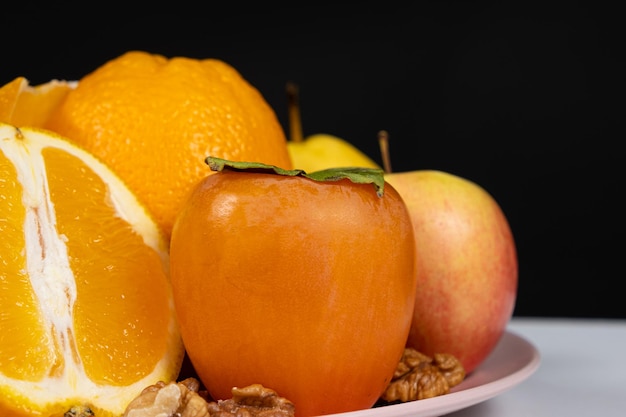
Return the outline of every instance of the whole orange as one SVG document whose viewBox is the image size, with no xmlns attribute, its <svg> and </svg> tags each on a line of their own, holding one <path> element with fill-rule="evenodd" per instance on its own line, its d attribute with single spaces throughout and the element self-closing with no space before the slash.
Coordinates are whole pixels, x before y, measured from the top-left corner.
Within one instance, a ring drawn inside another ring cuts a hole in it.
<svg viewBox="0 0 626 417">
<path fill-rule="evenodd" d="M 203 159 L 209 155 L 235 160 L 250 160 L 263 162 L 287 168 L 291 166 L 284 132 L 273 110 L 257 89 L 244 79 L 235 68 L 218 59 L 195 59 L 184 57 L 167 58 L 161 55 L 140 51 L 130 51 L 107 62 L 82 78 L 55 110 L 44 127 L 57 132 L 77 143 L 101 159 L 123 179 L 154 216 L 168 237 L 175 218 L 192 186 L 210 172 Z"/>
<path fill-rule="evenodd" d="M 186 349 L 196 372 L 214 399 L 230 398 L 232 387 L 259 383 L 274 390 L 294 403 L 296 416 L 303 417 L 371 408 L 386 388 L 401 357 L 410 326 L 414 302 L 416 279 L 412 225 L 404 202 L 391 186 L 385 184 L 383 196 L 379 196 L 371 184 L 356 183 L 344 178 L 333 181 L 319 181 L 297 175 L 292 176 L 263 172 L 233 171 L 226 169 L 205 178 L 195 189 L 175 223 L 170 244 L 170 262 L 175 304 Z"/>
</svg>

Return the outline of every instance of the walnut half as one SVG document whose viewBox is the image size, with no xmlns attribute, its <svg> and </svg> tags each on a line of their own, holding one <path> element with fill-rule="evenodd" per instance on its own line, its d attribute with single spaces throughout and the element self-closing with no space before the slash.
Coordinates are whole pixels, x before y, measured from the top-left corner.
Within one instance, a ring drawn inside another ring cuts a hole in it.
<svg viewBox="0 0 626 417">
<path fill-rule="evenodd" d="M 243 388 L 233 388 L 232 391 L 233 398 L 209 403 L 208 406 L 211 417 L 293 417 L 295 412 L 294 404 L 290 401 L 284 398 L 278 396 L 276 392 L 259 384 L 253 384 Z"/>
<path fill-rule="evenodd" d="M 189 378 L 177 383 L 175 382 L 166 383 L 161 381 L 144 389 L 137 398 L 131 401 L 124 412 L 123 417 L 208 417 L 209 414 L 207 401 L 203 397 L 198 394 L 199 385 L 199 381 L 193 378 Z"/>
<path fill-rule="evenodd" d="M 395 402 L 406 402 L 434 397 L 447 394 L 452 387 L 460 383 L 465 378 L 465 371 L 462 365 L 453 355 L 445 354 L 435 354 L 433 358 L 423 354 L 412 348 L 406 348 L 389 385 L 381 396 L 381 400 L 388 403 Z"/>
</svg>

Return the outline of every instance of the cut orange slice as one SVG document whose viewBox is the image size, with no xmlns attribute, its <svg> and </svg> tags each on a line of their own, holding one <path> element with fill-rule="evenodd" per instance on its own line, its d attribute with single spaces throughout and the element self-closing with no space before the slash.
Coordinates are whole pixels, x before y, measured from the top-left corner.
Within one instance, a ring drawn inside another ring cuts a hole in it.
<svg viewBox="0 0 626 417">
<path fill-rule="evenodd" d="M 95 157 L 52 132 L 0 123 L 0 337 L 0 416 L 40 416 L 61 415 L 73 409 L 90 410 L 97 417 L 122 415 L 127 404 L 146 387 L 159 381 L 175 381 L 180 370 L 184 351 L 175 315 L 169 278 L 169 259 L 167 242 L 157 224 L 120 179 Z"/>
<path fill-rule="evenodd" d="M 0 122 L 9 123 L 19 127 L 28 126 L 41 127 L 45 125 L 52 113 L 66 97 L 67 93 L 74 89 L 78 83 L 74 81 L 52 80 L 44 84 L 32 86 L 25 77 L 17 77 L 12 81 L 0 87 Z"/>
</svg>

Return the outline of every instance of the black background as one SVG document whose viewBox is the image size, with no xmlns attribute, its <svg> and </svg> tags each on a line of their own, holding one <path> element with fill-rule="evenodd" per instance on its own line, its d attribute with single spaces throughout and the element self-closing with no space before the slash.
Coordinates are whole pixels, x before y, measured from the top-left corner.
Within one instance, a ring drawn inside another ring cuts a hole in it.
<svg viewBox="0 0 626 417">
<path fill-rule="evenodd" d="M 180 2 L 169 3 L 168 10 L 68 9 L 60 1 L 48 6 L 21 5 L 2 12 L 3 41 L 0 75 L 2 85 L 22 74 L 34 85 L 54 79 L 79 79 L 108 60 L 133 48 L 175 57 L 220 58 L 235 67 L 270 102 L 287 133 L 286 81 L 299 84 L 304 134 L 329 133 L 350 141 L 380 163 L 376 134 L 381 128 L 389 131 L 393 171 L 440 169 L 473 180 L 490 192 L 504 209 L 515 235 L 520 265 L 519 288 L 515 316 L 626 317 L 624 289 L 624 150 L 624 48 L 618 36 L 622 15 L 599 2 L 449 1 L 404 2 L 400 7 L 392 3 L 324 6 L 320 3 L 280 7 L 265 3 L 220 5 L 212 1 L 197 9 Z"/>
</svg>

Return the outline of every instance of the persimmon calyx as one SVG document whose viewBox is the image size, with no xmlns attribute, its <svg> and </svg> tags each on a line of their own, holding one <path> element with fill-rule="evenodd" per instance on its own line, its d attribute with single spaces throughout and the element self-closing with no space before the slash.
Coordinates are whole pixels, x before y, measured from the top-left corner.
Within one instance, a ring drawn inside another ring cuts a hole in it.
<svg viewBox="0 0 626 417">
<path fill-rule="evenodd" d="M 361 184 L 372 184 L 378 196 L 382 197 L 384 193 L 384 170 L 376 168 L 348 167 L 341 167 L 326 169 L 309 173 L 299 169 L 288 170 L 279 167 L 258 162 L 252 162 L 232 161 L 216 157 L 209 156 L 205 158 L 205 163 L 209 166 L 211 170 L 217 172 L 226 170 L 235 171 L 257 172 L 288 176 L 301 176 L 315 181 L 328 182 L 348 179 L 354 183 Z"/>
</svg>

